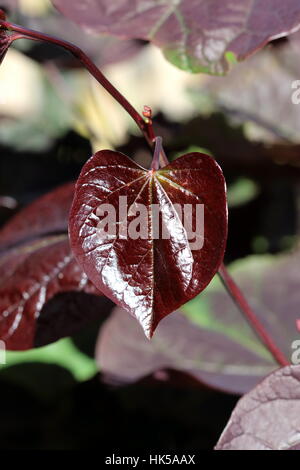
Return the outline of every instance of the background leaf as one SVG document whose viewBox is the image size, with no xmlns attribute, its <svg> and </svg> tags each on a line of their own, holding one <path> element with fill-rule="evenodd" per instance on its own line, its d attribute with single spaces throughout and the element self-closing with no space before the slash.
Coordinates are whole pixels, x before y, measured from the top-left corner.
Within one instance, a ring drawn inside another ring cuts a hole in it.
<svg viewBox="0 0 300 470">
<path fill-rule="evenodd" d="M 74 195 L 75 183 L 66 183 L 50 192 L 39 198 L 12 217 L 0 231 L 0 251 L 1 251 L 22 242 L 48 234 L 62 233 L 67 231 L 68 214 L 70 209 L 72 200 Z"/>
<path fill-rule="evenodd" d="M 193 72 L 205 72 L 219 74 L 226 72 L 231 64 L 243 59 L 263 46 L 269 41 L 277 37 L 285 36 L 299 28 L 300 22 L 300 6 L 298 0 L 287 0 L 283 3 L 279 0 L 248 0 L 238 3 L 234 0 L 179 0 L 175 2 L 170 0 L 163 0 L 159 2 L 152 0 L 148 1 L 138 0 L 134 2 L 129 1 L 117 0 L 112 5 L 110 0 L 75 0 L 71 2 L 67 2 L 60 0 L 51 1 L 62 13 L 88 30 L 93 32 L 114 34 L 124 38 L 139 38 L 151 40 L 162 49 L 167 59 L 180 68 Z"/>
<path fill-rule="evenodd" d="M 162 322 L 150 343 L 143 339 L 142 333 L 132 320 L 118 311 L 105 324 L 100 333 L 97 351 L 98 362 L 104 374 L 111 380 L 122 382 L 132 382 L 152 372 L 166 367 L 187 372 L 200 381 L 220 389 L 236 393 L 244 393 L 250 390 L 255 384 L 276 367 L 273 358 L 257 338 L 225 290 L 219 279 L 215 277 L 206 290 L 182 307 L 183 313 L 174 314 Z M 296 321 L 299 316 L 299 251 L 293 254 L 277 256 L 253 256 L 233 263 L 230 269 L 231 274 L 238 282 L 255 313 L 287 357 L 291 358 L 293 351 L 292 343 L 300 337 L 296 327 Z"/>
<path fill-rule="evenodd" d="M 300 450 L 300 366 L 289 366 L 276 371 L 269 376 L 260 384 L 239 401 L 216 447 L 217 450 Z"/>
<path fill-rule="evenodd" d="M 67 218 L 75 185 L 71 183 L 62 186 L 45 195 L 15 215 L 0 232 L 0 245 L 2 249 L 0 260 L 0 338 L 5 341 L 6 349 L 21 350 L 28 349 L 53 342 L 62 337 L 71 335 L 83 327 L 87 322 L 100 317 L 104 319 L 111 309 L 111 302 L 103 296 L 88 279 L 75 260 L 71 252 L 67 232 Z"/>
<path fill-rule="evenodd" d="M 256 314 L 276 343 L 289 359 L 292 354 L 292 343 L 298 336 L 296 321 L 299 316 L 299 291 L 298 287 L 300 282 L 299 263 L 300 250 L 295 250 L 291 254 L 275 256 L 268 255 L 262 256 L 251 256 L 232 263 L 230 271 Z M 186 313 L 200 326 L 222 332 L 241 344 L 264 354 L 257 340 L 253 343 L 254 336 L 251 330 L 219 281 L 214 279 L 209 292 L 205 292 L 184 306 Z"/>
<path fill-rule="evenodd" d="M 6 364 L 1 364 L 0 366 L 1 376 L 10 375 L 12 366 L 16 368 L 21 365 L 25 365 L 25 372 L 26 370 L 26 364 L 36 363 L 37 364 L 49 364 L 59 366 L 69 371 L 76 380 L 81 381 L 87 380 L 94 376 L 97 372 L 96 363 L 90 358 L 77 349 L 70 338 L 65 338 L 58 341 L 54 344 L 50 344 L 41 348 L 37 348 L 27 351 L 7 351 L 6 356 Z M 32 385 L 32 380 L 28 380 L 28 384 L 31 388 L 34 387 L 34 382 Z M 21 375 L 21 369 L 19 368 L 20 373 Z M 40 367 L 40 373 L 42 368 Z"/>
<path fill-rule="evenodd" d="M 89 282 L 72 255 L 67 237 L 63 235 L 56 237 L 48 237 L 31 244 L 22 246 L 21 251 L 20 262 L 10 271 L 8 276 L 4 276 L 1 281 L 0 294 L 0 337 L 5 343 L 7 349 L 28 349 L 34 346 L 37 320 L 46 302 L 52 298 L 58 293 L 76 290 L 84 290 L 88 292 L 97 293 L 96 289 Z M 59 314 L 64 316 L 62 322 L 67 322 L 72 333 L 75 326 L 71 324 L 77 316 L 82 320 L 83 315 L 87 316 L 86 312 L 80 312 L 74 311 L 72 316 L 67 316 L 64 310 L 66 306 L 62 304 Z M 65 335 L 65 332 L 56 326 L 57 336 L 53 340 Z M 12 252 L 1 258 L 1 263 L 8 263 Z M 49 320 L 43 324 L 49 327 L 50 322 L 50 331 L 54 329 Z M 51 321 L 55 323 L 59 320 L 52 315 Z M 26 257 L 21 256 L 25 251 Z"/>
<path fill-rule="evenodd" d="M 229 76 L 220 80 L 216 77 L 211 77 L 204 86 L 197 87 L 194 91 L 194 97 L 203 95 L 212 101 L 214 107 L 227 115 L 232 123 L 236 126 L 241 123 L 248 139 L 258 142 L 264 141 L 268 143 L 299 143 L 299 129 L 300 107 L 291 100 L 297 90 L 292 88 L 292 83 L 298 79 L 300 71 L 298 59 L 299 53 L 299 33 L 296 33 L 281 43 L 276 42 L 253 56 L 239 66 L 233 69 Z"/>
<path fill-rule="evenodd" d="M 116 308 L 113 314 L 104 324 L 100 332 L 96 352 L 96 359 L 106 381 L 119 384 L 134 382 L 152 373 L 167 369 L 171 369 L 187 373 L 200 382 L 215 388 L 229 392 L 241 394 L 249 390 L 276 366 L 268 355 L 261 355 L 259 351 L 243 345 L 221 331 L 221 324 L 219 330 L 207 327 L 201 327 L 187 317 L 181 312 L 175 312 L 161 322 L 155 334 L 150 342 L 144 337 L 141 327 L 121 309 Z M 199 310 L 199 316 L 205 312 Z M 256 346 L 254 340 L 251 346 Z"/>
</svg>

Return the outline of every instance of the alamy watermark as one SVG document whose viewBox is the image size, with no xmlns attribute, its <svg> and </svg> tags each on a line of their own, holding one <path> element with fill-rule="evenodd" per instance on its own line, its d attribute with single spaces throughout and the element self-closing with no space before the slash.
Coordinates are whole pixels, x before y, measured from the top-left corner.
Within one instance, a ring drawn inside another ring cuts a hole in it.
<svg viewBox="0 0 300 470">
<path fill-rule="evenodd" d="M 0 340 L 0 364 L 6 364 L 6 346 L 4 341 Z"/>
<path fill-rule="evenodd" d="M 291 348 L 294 350 L 291 356 L 291 363 L 294 365 L 299 365 L 300 363 L 300 340 L 294 340 L 291 345 Z"/>
<path fill-rule="evenodd" d="M 300 80 L 296 80 L 292 82 L 291 87 L 294 91 L 291 96 L 291 100 L 293 104 L 297 105 L 300 104 Z"/>
<path fill-rule="evenodd" d="M 181 204 L 177 203 L 173 204 L 154 204 L 146 205 L 138 203 L 134 203 L 128 207 L 127 196 L 119 196 L 119 202 L 117 210 L 114 205 L 107 203 L 99 205 L 95 213 L 100 219 L 97 225 L 97 233 L 101 240 L 122 239 L 126 240 L 129 239 L 135 240 L 140 239 L 171 239 L 177 241 L 183 240 L 185 237 L 189 242 L 190 248 L 194 250 L 199 250 L 203 247 L 204 241 L 204 204 Z"/>
</svg>

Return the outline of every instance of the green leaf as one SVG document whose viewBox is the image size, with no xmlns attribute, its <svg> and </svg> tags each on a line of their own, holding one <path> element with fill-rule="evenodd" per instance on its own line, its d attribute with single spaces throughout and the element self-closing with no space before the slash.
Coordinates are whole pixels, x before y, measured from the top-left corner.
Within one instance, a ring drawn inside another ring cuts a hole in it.
<svg viewBox="0 0 300 470">
<path fill-rule="evenodd" d="M 58 365 L 66 369 L 79 381 L 84 381 L 89 379 L 97 373 L 97 369 L 95 361 L 80 351 L 74 344 L 70 338 L 64 338 L 52 344 L 39 348 L 23 351 L 6 351 L 6 364 L 0 364 L 0 371 L 11 366 L 24 363 L 35 362 Z"/>
<path fill-rule="evenodd" d="M 248 178 L 239 178 L 238 180 L 229 186 L 227 193 L 228 207 L 237 207 L 245 204 L 251 201 L 257 196 L 259 192 L 259 188 L 257 184 L 252 180 Z"/>
</svg>

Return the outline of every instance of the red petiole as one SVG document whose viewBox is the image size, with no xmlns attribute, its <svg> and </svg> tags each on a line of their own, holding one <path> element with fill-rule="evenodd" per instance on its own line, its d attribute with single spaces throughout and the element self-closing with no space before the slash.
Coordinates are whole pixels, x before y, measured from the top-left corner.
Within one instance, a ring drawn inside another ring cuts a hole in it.
<svg viewBox="0 0 300 470">
<path fill-rule="evenodd" d="M 250 325 L 272 355 L 278 364 L 285 366 L 290 364 L 285 356 L 277 346 L 274 342 L 272 338 L 265 329 L 253 311 L 245 298 L 243 294 L 227 270 L 224 264 L 222 263 L 219 269 L 219 275 L 223 283 L 229 294 L 238 307 L 245 317 Z"/>
<path fill-rule="evenodd" d="M 12 36 L 12 41 L 22 38 L 27 38 L 27 39 L 44 41 L 61 47 L 68 51 L 78 59 L 89 72 L 126 111 L 136 123 L 144 135 L 146 140 L 152 149 L 153 146 L 154 134 L 152 126 L 152 120 L 150 119 L 145 120 L 121 93 L 115 88 L 86 54 L 77 46 L 67 41 L 62 40 L 58 38 L 11 23 L 4 20 L 0 20 L 0 28 L 3 28 L 9 31 L 13 31 L 20 34 L 17 36 Z"/>
</svg>

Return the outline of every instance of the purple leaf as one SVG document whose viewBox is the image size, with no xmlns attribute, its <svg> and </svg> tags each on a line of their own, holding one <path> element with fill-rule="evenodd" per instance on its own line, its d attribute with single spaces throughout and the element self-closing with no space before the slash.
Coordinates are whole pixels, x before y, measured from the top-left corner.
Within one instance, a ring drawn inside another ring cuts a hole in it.
<svg viewBox="0 0 300 470">
<path fill-rule="evenodd" d="M 92 35 L 83 30 L 79 30 L 77 26 L 71 22 L 57 11 L 53 9 L 53 11 L 49 12 L 44 16 L 22 16 L 22 25 L 31 29 L 42 31 L 53 36 L 58 36 L 68 41 L 76 44 L 87 53 L 90 57 L 95 59 L 98 67 L 102 67 L 122 61 L 127 60 L 141 51 L 143 45 L 142 41 L 132 40 L 121 40 L 114 36 L 105 35 L 100 36 L 97 34 Z M 78 67 L 78 60 L 71 56 L 59 57 L 58 62 L 60 66 L 71 66 Z M 49 61 L 47 54 L 44 58 L 45 61 Z"/>
<path fill-rule="evenodd" d="M 289 366 L 274 372 L 240 400 L 232 414 L 230 419 L 216 447 L 217 450 L 300 450 L 300 366 Z"/>
<path fill-rule="evenodd" d="M 87 328 L 91 322 L 91 328 L 97 332 L 100 326 L 106 320 L 114 306 L 111 301 L 98 292 L 92 293 L 93 291 L 89 283 L 82 289 L 81 285 L 78 290 L 65 291 L 63 285 L 63 291 L 56 294 L 49 300 L 45 303 L 36 322 L 34 340 L 34 347 L 40 347 L 56 341 L 61 338 L 74 335 L 78 333 L 80 336 L 81 330 Z"/>
<path fill-rule="evenodd" d="M 0 252 L 21 242 L 24 242 L 42 235 L 67 231 L 68 215 L 74 194 L 75 183 L 67 183 L 44 195 L 29 205 L 10 219 L 0 232 Z"/>
<path fill-rule="evenodd" d="M 105 318 L 105 314 L 111 310 L 111 304 L 89 281 L 75 260 L 70 249 L 67 232 L 67 218 L 74 191 L 74 184 L 70 183 L 60 187 L 38 199 L 21 211 L 8 222 L 0 232 L 2 254 L 0 261 L 0 339 L 5 341 L 7 349 L 21 350 L 43 345 L 74 333 L 86 323 L 97 316 Z"/>
<path fill-rule="evenodd" d="M 217 77 L 212 78 L 203 85 L 197 86 L 195 93 L 204 93 L 212 99 L 216 107 L 233 118 L 235 123 L 240 123 L 244 125 L 246 136 L 257 141 L 278 142 L 282 144 L 283 140 L 295 143 L 300 142 L 299 131 L 300 107 L 294 104 L 294 95 L 297 96 L 299 83 L 295 79 L 300 76 L 299 55 L 300 37 L 298 33 L 290 36 L 288 41 L 266 48 L 258 54 L 251 57 L 238 67 L 234 68 L 230 74 L 221 80 Z M 283 164 L 288 158 L 291 150 L 284 152 L 284 148 L 272 148 L 269 155 L 277 162 L 279 158 Z M 297 88 L 292 88 L 293 83 L 298 84 Z M 294 159 L 297 161 L 298 150 Z"/>
<path fill-rule="evenodd" d="M 204 72 L 222 74 L 228 70 L 230 62 L 243 59 L 263 46 L 272 39 L 285 36 L 298 29 L 300 24 L 300 5 L 298 0 L 245 0 L 241 3 L 234 0 L 179 0 L 175 2 L 170 0 L 165 0 L 158 2 L 154 0 L 138 0 L 134 2 L 127 0 L 115 0 L 112 5 L 111 0 L 75 0 L 68 2 L 61 0 L 52 0 L 53 4 L 65 15 L 89 31 L 112 34 L 125 38 L 135 38 L 148 39 L 161 48 L 167 59 L 180 68 L 194 72 Z"/>
<path fill-rule="evenodd" d="M 249 303 L 257 316 L 277 345 L 289 359 L 293 354 L 292 343 L 297 337 L 296 321 L 299 317 L 300 291 L 299 292 L 300 278 L 299 264 L 300 260 L 300 249 L 288 254 L 275 256 L 268 255 L 264 256 L 250 256 L 232 263 L 230 270 L 233 277 L 238 283 Z M 250 329 L 225 289 L 214 285 L 211 290 L 199 296 L 184 307 L 185 311 L 200 325 L 206 326 L 201 311 L 205 306 L 206 316 L 205 320 L 215 329 L 219 326 L 219 330 L 237 339 L 246 346 L 253 335 L 249 336 Z M 260 343 L 257 339 L 255 348 L 258 352 Z"/>
<path fill-rule="evenodd" d="M 70 251 L 69 243 L 66 235 L 53 237 L 48 237 L 26 244 L 1 258 L 0 263 L 8 265 L 13 257 L 14 265 L 1 280 L 0 293 L 0 337 L 5 343 L 7 349 L 15 349 L 19 350 L 28 349 L 34 346 L 35 342 L 36 323 L 46 302 L 51 299 L 58 293 L 72 291 L 82 291 L 95 294 L 98 290 L 88 281 L 87 277 L 82 271 Z M 72 323 L 72 316 L 67 321 Z M 14 262 L 18 256 L 19 262 Z"/>
<path fill-rule="evenodd" d="M 127 319 L 120 313 L 116 314 L 106 323 L 99 337 L 97 355 L 99 364 L 109 378 L 114 378 L 118 382 L 132 382 L 154 371 L 159 371 L 163 366 L 190 373 L 199 380 L 214 387 L 234 393 L 246 393 L 265 376 L 277 367 L 273 359 L 249 326 L 232 300 L 228 295 L 219 279 L 216 276 L 204 292 L 182 307 L 185 317 L 181 318 L 177 313 L 163 320 L 159 326 L 150 344 L 144 339 L 141 331 L 131 318 Z M 300 290 L 299 250 L 291 254 L 278 256 L 251 256 L 232 264 L 230 271 L 239 284 L 255 313 L 286 357 L 291 359 L 297 354 L 294 348 L 294 342 L 298 337 L 296 323 L 299 318 Z"/>
<path fill-rule="evenodd" d="M 222 390 L 234 393 L 243 393 L 259 382 L 262 378 L 276 367 L 272 360 L 264 359 L 257 353 L 240 344 L 222 333 L 200 327 L 186 317 L 183 313 L 177 312 L 166 318 L 161 322 L 151 342 L 146 339 L 140 326 L 134 319 L 127 315 L 120 308 L 116 308 L 114 312 L 102 327 L 98 339 L 96 351 L 96 358 L 101 371 L 107 382 L 124 384 L 134 382 L 152 373 L 166 369 L 171 369 L 183 372 L 188 374 L 200 382 Z M 200 316 L 204 312 L 199 311 Z"/>
<path fill-rule="evenodd" d="M 145 170 L 121 153 L 105 150 L 97 153 L 85 164 L 76 185 L 75 195 L 70 215 L 70 236 L 71 246 L 78 262 L 95 286 L 109 298 L 135 316 L 143 327 L 147 337 L 151 337 L 160 320 L 202 291 L 212 279 L 223 259 L 227 233 L 227 210 L 224 178 L 221 170 L 213 158 L 201 153 L 186 154 L 160 170 Z M 116 218 L 118 231 L 109 238 L 99 235 L 99 225 L 101 218 L 97 211 L 108 204 L 116 211 L 119 223 Z M 191 244 L 184 226 L 183 215 L 181 220 L 176 212 L 174 204 L 180 205 L 183 214 L 184 204 L 189 205 L 194 226 L 193 230 L 204 244 Z M 130 232 L 131 225 L 137 219 L 132 212 L 137 203 L 143 206 L 145 214 L 135 238 Z M 204 232 L 201 236 L 202 223 L 198 227 L 196 212 L 200 206 L 204 207 Z M 125 215 L 120 215 L 120 197 L 126 199 Z M 155 224 L 157 228 L 159 221 L 160 232 L 155 236 Z M 119 231 L 125 227 L 126 233 L 124 237 Z M 154 204 L 159 210 L 159 216 L 154 211 Z M 141 234 L 141 230 L 147 233 Z"/>
</svg>

